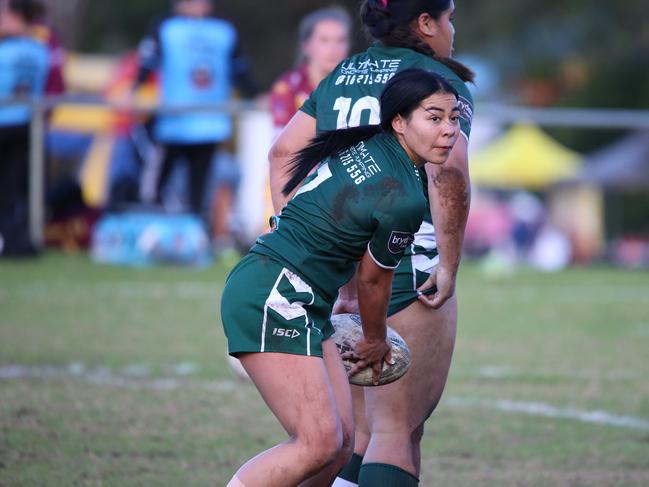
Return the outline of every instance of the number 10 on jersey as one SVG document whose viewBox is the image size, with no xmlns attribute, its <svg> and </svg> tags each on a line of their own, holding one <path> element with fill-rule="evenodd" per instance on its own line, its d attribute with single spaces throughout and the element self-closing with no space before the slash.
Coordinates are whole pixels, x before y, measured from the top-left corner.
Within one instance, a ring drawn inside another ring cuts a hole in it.
<svg viewBox="0 0 649 487">
<path fill-rule="evenodd" d="M 338 112 L 337 123 L 336 129 L 343 129 L 353 127 L 357 127 L 361 125 L 361 118 L 364 111 L 369 111 L 369 120 L 368 125 L 376 125 L 380 124 L 380 104 L 377 98 L 370 96 L 366 96 L 359 99 L 352 105 L 352 99 L 347 97 L 338 97 L 335 101 L 333 109 Z"/>
</svg>

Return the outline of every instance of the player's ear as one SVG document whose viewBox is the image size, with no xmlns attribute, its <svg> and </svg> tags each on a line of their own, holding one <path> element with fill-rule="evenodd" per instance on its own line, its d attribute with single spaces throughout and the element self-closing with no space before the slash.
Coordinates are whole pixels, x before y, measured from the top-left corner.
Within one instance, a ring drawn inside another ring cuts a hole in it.
<svg viewBox="0 0 649 487">
<path fill-rule="evenodd" d="M 428 38 L 436 36 L 438 28 L 438 24 L 436 20 L 427 13 L 421 13 L 418 18 L 413 21 L 416 25 L 414 26 L 419 33 L 421 37 Z"/>
<path fill-rule="evenodd" d="M 406 119 L 400 114 L 399 114 L 393 118 L 391 124 L 392 128 L 395 133 L 395 134 L 404 135 L 406 126 Z"/>
</svg>

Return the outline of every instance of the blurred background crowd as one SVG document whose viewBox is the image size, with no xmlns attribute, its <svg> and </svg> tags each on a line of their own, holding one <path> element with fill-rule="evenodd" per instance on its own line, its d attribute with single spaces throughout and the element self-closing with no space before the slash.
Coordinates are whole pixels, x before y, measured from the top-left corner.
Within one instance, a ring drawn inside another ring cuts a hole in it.
<svg viewBox="0 0 649 487">
<path fill-rule="evenodd" d="M 143 265 L 161 262 L 207 264 L 215 258 L 232 264 L 266 227 L 271 212 L 266 153 L 274 137 L 318 84 L 345 56 L 368 45 L 357 20 L 357 0 L 256 2 L 215 0 L 115 0 L 107 3 L 84 0 L 0 0 L 0 255 L 33 255 L 40 248 L 30 227 L 30 177 L 40 162 L 44 169 L 44 244 L 73 252 L 89 249 L 98 262 Z M 474 0 L 456 1 L 456 56 L 477 72 L 477 83 L 470 87 L 477 103 L 469 154 L 474 192 L 465 241 L 466 256 L 482 259 L 485 272 L 497 276 L 509 274 L 521 263 L 549 271 L 570 265 L 605 261 L 629 267 L 649 267 L 649 21 L 644 2 L 502 0 L 496 4 Z"/>
</svg>

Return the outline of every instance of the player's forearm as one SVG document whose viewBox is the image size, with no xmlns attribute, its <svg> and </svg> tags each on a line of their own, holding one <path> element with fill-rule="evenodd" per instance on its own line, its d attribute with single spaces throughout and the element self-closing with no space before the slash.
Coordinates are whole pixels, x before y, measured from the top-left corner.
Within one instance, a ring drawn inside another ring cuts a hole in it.
<svg viewBox="0 0 649 487">
<path fill-rule="evenodd" d="M 386 324 L 387 310 L 391 292 L 391 284 L 393 271 L 371 269 L 367 262 L 361 262 L 357 275 L 357 291 L 359 308 L 362 321 L 363 331 L 365 338 L 371 340 L 385 339 L 387 333 Z"/>
<path fill-rule="evenodd" d="M 271 195 L 274 211 L 278 214 L 291 198 L 292 194 L 284 195 L 283 192 L 284 187 L 290 178 L 290 163 L 297 152 L 304 148 L 315 135 L 315 130 L 316 122 L 314 118 L 298 111 L 292 118 L 277 138 L 271 148 L 268 156 L 270 164 L 270 181 Z"/>
<path fill-rule="evenodd" d="M 271 149 L 269 153 L 270 171 L 270 182 L 271 196 L 274 212 L 279 213 L 289 200 L 291 196 L 284 196 L 283 191 L 284 187 L 290 178 L 289 171 L 289 163 L 294 154 L 288 152 L 287 150 L 276 143 Z"/>
<path fill-rule="evenodd" d="M 465 228 L 467 222 L 470 204 L 470 187 L 468 165 L 465 158 L 449 159 L 445 165 L 434 166 L 427 168 L 428 178 L 428 185 L 432 218 L 434 224 L 437 244 L 441 265 L 454 274 L 456 273 L 459 267 Z"/>
</svg>

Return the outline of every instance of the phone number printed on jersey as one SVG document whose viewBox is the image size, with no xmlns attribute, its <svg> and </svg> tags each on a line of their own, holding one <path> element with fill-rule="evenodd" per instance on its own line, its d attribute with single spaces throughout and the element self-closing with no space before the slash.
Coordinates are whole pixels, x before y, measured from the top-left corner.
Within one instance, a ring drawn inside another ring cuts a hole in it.
<svg viewBox="0 0 649 487">
<path fill-rule="evenodd" d="M 372 156 L 368 152 L 364 142 L 360 143 L 344 151 L 340 155 L 340 159 L 343 166 L 356 185 L 358 185 L 382 171 Z"/>
</svg>

